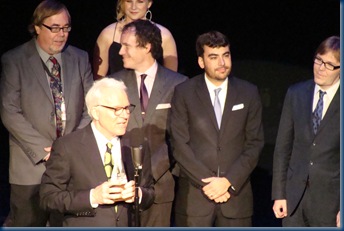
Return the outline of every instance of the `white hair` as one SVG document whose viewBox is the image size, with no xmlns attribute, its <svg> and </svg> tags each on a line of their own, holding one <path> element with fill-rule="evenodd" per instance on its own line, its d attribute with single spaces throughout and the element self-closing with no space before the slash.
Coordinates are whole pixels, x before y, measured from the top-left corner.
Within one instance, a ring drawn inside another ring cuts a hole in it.
<svg viewBox="0 0 344 231">
<path fill-rule="evenodd" d="M 126 86 L 125 85 L 122 81 L 112 78 L 104 77 L 103 79 L 97 80 L 93 83 L 93 85 L 89 90 L 86 95 L 85 100 L 88 111 L 88 113 L 93 120 L 93 117 L 91 113 L 92 108 L 100 104 L 102 100 L 108 96 L 104 94 L 104 89 L 110 89 L 115 92 L 115 91 L 122 90 L 126 92 L 127 90 Z"/>
</svg>

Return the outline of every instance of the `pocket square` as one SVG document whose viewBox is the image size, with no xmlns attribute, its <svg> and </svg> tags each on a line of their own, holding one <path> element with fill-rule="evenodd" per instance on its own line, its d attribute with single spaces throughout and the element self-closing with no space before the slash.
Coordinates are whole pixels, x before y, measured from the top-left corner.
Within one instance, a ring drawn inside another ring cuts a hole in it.
<svg viewBox="0 0 344 231">
<path fill-rule="evenodd" d="M 156 110 L 160 109 L 164 109 L 171 108 L 171 104 L 169 103 L 165 103 L 163 104 L 158 104 L 156 108 Z"/>
<path fill-rule="evenodd" d="M 239 110 L 244 108 L 244 104 L 242 103 L 240 104 L 235 105 L 232 107 L 232 111 L 234 111 Z"/>
</svg>

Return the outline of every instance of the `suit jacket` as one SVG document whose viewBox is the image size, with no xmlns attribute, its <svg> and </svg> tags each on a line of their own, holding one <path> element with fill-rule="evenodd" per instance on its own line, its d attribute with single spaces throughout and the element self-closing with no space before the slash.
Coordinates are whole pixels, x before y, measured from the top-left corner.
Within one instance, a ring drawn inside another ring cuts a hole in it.
<svg viewBox="0 0 344 231">
<path fill-rule="evenodd" d="M 281 117 L 274 154 L 273 171 L 272 199 L 287 199 L 287 203 L 288 215 L 291 215 L 294 211 L 302 197 L 308 178 L 310 189 L 309 194 L 311 198 L 313 207 L 312 211 L 319 214 L 319 219 L 328 219 L 329 215 L 333 222 L 340 207 L 340 87 L 337 91 L 326 113 L 321 122 L 316 135 L 314 135 L 312 121 L 312 113 L 313 97 L 315 84 L 313 80 L 301 82 L 290 87 L 286 95 Z"/>
<path fill-rule="evenodd" d="M 158 64 L 158 68 L 149 100 L 144 122 L 142 119 L 138 89 L 136 77 L 134 70 L 123 70 L 112 75 L 111 76 L 124 82 L 128 89 L 129 101 L 136 106 L 135 110 L 131 113 L 127 130 L 126 137 L 132 137 L 135 132 L 139 129 L 142 129 L 144 140 L 148 142 L 151 158 L 152 173 L 155 181 L 155 192 L 156 194 L 155 203 L 171 202 L 174 198 L 174 180 L 170 171 L 171 166 L 170 157 L 172 157 L 169 138 L 169 132 L 167 129 L 170 119 L 170 104 L 174 91 L 175 86 L 187 79 L 187 77 L 172 71 Z"/>
<path fill-rule="evenodd" d="M 206 197 L 201 188 L 205 185 L 200 179 L 216 176 L 218 171 L 220 177 L 226 177 L 234 187 L 236 192 L 230 191 L 231 197 L 227 202 L 220 204 L 223 215 L 230 218 L 239 218 L 252 216 L 253 210 L 253 202 L 250 180 L 250 175 L 257 164 L 260 152 L 263 146 L 262 111 L 261 103 L 257 88 L 253 85 L 245 81 L 232 76 L 228 76 L 228 90 L 222 118 L 220 131 L 217 124 L 214 110 L 205 80 L 204 73 L 191 79 L 176 87 L 172 103 L 171 126 L 173 154 L 180 168 L 180 175 L 178 181 L 178 190 L 176 194 L 175 211 L 180 214 L 191 216 L 203 216 L 208 215 L 214 210 L 216 203 Z"/>
<path fill-rule="evenodd" d="M 47 154 L 43 148 L 50 147 L 56 138 L 55 119 L 55 109 L 52 95 L 45 71 L 40 57 L 36 48 L 34 38 L 32 40 L 6 53 L 2 57 L 1 98 L 1 103 L 0 105 L 2 122 L 9 132 L 10 152 L 10 160 L 9 175 L 11 184 L 26 185 L 31 185 L 40 184 L 42 175 L 45 170 L 45 166 L 41 161 Z M 65 135 L 79 128 L 86 126 L 90 121 L 84 101 L 85 96 L 93 81 L 88 56 L 86 52 L 71 46 L 67 46 L 62 52 L 63 72 L 63 89 L 66 108 L 67 122 L 66 120 Z"/>
<path fill-rule="evenodd" d="M 90 201 L 90 190 L 93 188 L 108 180 L 107 179 L 100 153 L 90 124 L 88 126 L 56 140 L 53 145 L 52 155 L 47 162 L 47 170 L 43 175 L 40 193 L 41 199 L 41 206 L 45 209 L 52 210 L 56 210 L 64 214 L 63 226 L 128 226 L 131 224 L 130 215 L 130 208 L 133 204 L 128 204 L 123 202 L 117 203 L 119 212 L 115 213 L 115 205 L 100 205 L 96 208 L 92 208 Z M 142 198 L 140 208 L 143 210 L 149 207 L 154 202 L 154 193 L 152 175 L 151 177 L 149 162 L 144 164 L 141 179 Z M 134 176 L 134 169 L 130 149 L 126 145 L 122 144 L 122 159 L 128 181 L 133 180 Z"/>
</svg>

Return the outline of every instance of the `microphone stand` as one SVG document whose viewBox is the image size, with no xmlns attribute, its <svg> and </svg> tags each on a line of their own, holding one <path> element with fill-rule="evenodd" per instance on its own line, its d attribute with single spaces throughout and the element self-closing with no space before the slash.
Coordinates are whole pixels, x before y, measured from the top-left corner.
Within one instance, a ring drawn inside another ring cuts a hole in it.
<svg viewBox="0 0 344 231">
<path fill-rule="evenodd" d="M 140 227 L 140 223 L 139 206 L 139 181 L 142 169 L 142 166 L 138 166 L 136 167 L 135 168 L 135 173 L 134 177 L 135 183 L 135 196 L 134 200 L 135 222 L 135 227 Z"/>
<path fill-rule="evenodd" d="M 134 226 L 136 227 L 140 227 L 140 221 L 139 198 L 139 193 L 140 177 L 142 169 L 142 145 L 139 146 L 134 147 L 136 146 L 131 147 L 131 150 L 133 162 L 135 170 L 134 176 L 135 186 L 134 208 L 134 215 L 135 217 L 134 222 Z"/>
</svg>

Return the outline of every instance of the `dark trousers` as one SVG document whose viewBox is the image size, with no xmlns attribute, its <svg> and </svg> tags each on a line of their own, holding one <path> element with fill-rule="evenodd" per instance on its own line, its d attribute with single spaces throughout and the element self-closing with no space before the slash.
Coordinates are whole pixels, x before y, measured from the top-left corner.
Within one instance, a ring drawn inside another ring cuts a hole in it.
<svg viewBox="0 0 344 231">
<path fill-rule="evenodd" d="M 40 185 L 17 185 L 11 184 L 10 203 L 10 215 L 13 223 L 11 224 L 15 227 L 44 227 L 48 225 L 51 226 L 62 226 L 62 214 L 56 213 L 49 213 L 40 208 L 40 204 L 39 191 Z"/>
<path fill-rule="evenodd" d="M 171 226 L 170 222 L 171 218 L 172 202 L 167 202 L 169 203 L 164 203 L 158 204 L 154 203 L 150 208 L 145 211 L 142 212 L 141 217 L 141 226 L 144 227 L 169 227 Z"/>
<path fill-rule="evenodd" d="M 197 217 L 193 216 L 189 216 L 176 213 L 175 216 L 175 222 L 177 227 L 251 227 L 252 225 L 252 221 L 251 217 L 243 218 L 228 218 L 223 216 L 220 205 L 218 203 L 215 207 L 214 211 L 207 216 Z"/>
<path fill-rule="evenodd" d="M 285 227 L 336 227 L 336 215 L 338 211 L 334 211 L 331 215 L 329 212 L 325 212 L 327 214 L 321 214 L 325 211 L 321 211 L 318 209 L 313 209 L 312 207 L 313 203 L 318 203 L 311 200 L 310 193 L 311 188 L 308 186 L 305 190 L 304 194 L 299 204 L 294 213 L 287 217 L 282 220 L 282 226 Z"/>
</svg>

